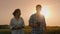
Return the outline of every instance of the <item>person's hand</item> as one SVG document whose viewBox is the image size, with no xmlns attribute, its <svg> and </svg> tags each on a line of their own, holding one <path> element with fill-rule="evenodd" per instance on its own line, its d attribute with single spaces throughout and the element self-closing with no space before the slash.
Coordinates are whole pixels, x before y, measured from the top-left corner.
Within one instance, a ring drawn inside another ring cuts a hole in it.
<svg viewBox="0 0 60 34">
<path fill-rule="evenodd" d="M 41 24 L 40 22 L 37 22 L 37 23 L 38 28 Z"/>
<path fill-rule="evenodd" d="M 47 29 L 45 28 L 43 28 L 43 33 L 46 34 L 47 34 Z"/>
<path fill-rule="evenodd" d="M 31 23 L 30 26 L 33 27 L 37 27 L 37 24 Z"/>
<path fill-rule="evenodd" d="M 37 27 L 37 24 L 32 24 L 32 27 Z"/>
<path fill-rule="evenodd" d="M 18 27 L 13 27 L 12 30 L 16 30 L 17 28 Z"/>
<path fill-rule="evenodd" d="M 33 24 L 35 28 L 36 26 L 37 28 L 37 24 Z"/>
<path fill-rule="evenodd" d="M 22 29 L 22 27 L 21 26 L 17 26 L 17 29 Z"/>
</svg>

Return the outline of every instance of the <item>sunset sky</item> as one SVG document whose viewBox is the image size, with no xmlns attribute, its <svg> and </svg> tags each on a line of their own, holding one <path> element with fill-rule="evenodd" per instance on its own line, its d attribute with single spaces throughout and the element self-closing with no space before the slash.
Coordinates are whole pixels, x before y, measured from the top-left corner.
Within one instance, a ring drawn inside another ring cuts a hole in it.
<svg viewBox="0 0 60 34">
<path fill-rule="evenodd" d="M 41 4 L 42 6 L 42 12 L 45 17 L 47 26 L 60 26 L 60 0 L 0 0 L 0 25 L 9 24 L 10 23 L 10 19 L 14 16 L 11 14 L 15 11 L 14 10 L 18 8 L 21 9 L 22 16 L 21 14 L 22 18 L 23 17 L 25 24 L 26 25 L 28 25 L 28 21 L 31 15 L 35 13 L 37 11 L 35 9 L 36 5 Z"/>
</svg>

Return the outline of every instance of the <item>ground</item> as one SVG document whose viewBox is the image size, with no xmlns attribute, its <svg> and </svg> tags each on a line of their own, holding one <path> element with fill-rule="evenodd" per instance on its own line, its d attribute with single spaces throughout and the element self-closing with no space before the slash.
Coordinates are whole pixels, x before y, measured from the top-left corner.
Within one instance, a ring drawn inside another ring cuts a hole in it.
<svg viewBox="0 0 60 34">
<path fill-rule="evenodd" d="M 60 34 L 60 27 L 47 27 L 47 34 Z M 0 34 L 11 34 L 11 30 L 9 29 L 0 29 Z M 24 28 L 25 34 L 30 34 L 31 30 L 31 27 L 28 26 Z"/>
</svg>

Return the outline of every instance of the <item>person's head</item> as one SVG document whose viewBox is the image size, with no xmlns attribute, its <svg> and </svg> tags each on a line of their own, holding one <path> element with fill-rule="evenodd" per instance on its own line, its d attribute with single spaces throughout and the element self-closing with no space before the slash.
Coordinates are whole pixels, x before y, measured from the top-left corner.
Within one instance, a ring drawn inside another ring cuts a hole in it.
<svg viewBox="0 0 60 34">
<path fill-rule="evenodd" d="M 37 5 L 36 8 L 37 13 L 39 13 L 41 10 L 42 6 L 41 5 Z"/>
<path fill-rule="evenodd" d="M 15 11 L 13 13 L 14 17 L 18 17 L 19 18 L 21 14 L 21 10 L 19 9 L 15 9 Z"/>
</svg>

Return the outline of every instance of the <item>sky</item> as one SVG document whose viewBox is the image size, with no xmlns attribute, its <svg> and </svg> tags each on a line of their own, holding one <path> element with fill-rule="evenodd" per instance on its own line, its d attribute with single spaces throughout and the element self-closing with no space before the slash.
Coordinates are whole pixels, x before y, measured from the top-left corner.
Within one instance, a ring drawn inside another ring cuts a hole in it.
<svg viewBox="0 0 60 34">
<path fill-rule="evenodd" d="M 45 12 L 43 13 L 45 17 L 47 26 L 60 26 L 60 0 L 0 0 L 0 25 L 7 25 L 8 24 L 9 25 L 11 18 L 13 18 L 12 12 L 13 14 L 14 10 L 18 8 L 21 9 L 21 13 L 22 13 L 21 17 L 24 19 L 25 25 L 28 25 L 30 23 L 28 22 L 31 15 L 35 13 L 36 9 L 35 11 L 36 7 L 35 9 L 36 5 L 40 4 L 40 6 L 41 4 L 43 8 L 42 9 L 44 10 L 41 10 Z M 45 9 L 46 9 L 46 10 L 45 11 Z"/>
</svg>

